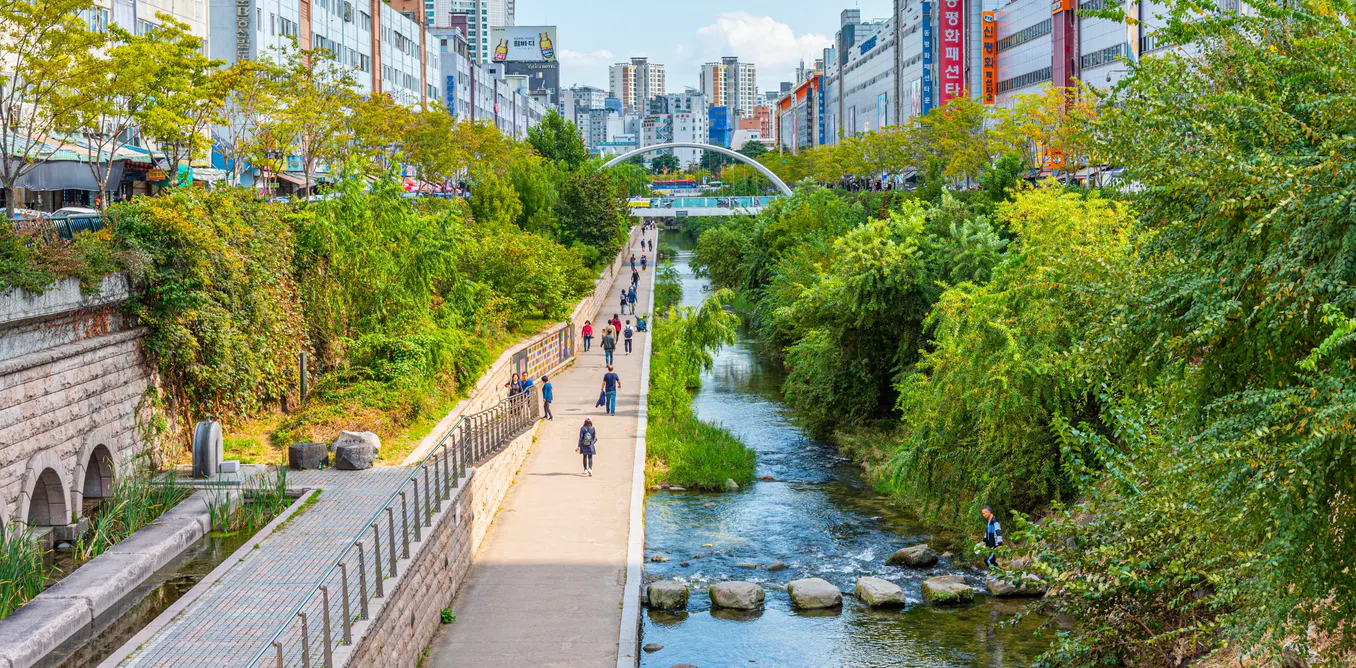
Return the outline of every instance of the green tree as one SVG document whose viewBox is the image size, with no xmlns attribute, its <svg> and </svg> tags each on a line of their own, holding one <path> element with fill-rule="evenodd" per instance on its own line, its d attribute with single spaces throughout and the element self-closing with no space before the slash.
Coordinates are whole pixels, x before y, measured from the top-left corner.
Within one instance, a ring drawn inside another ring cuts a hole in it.
<svg viewBox="0 0 1356 668">
<path fill-rule="evenodd" d="M 222 153 L 231 184 L 239 186 L 243 172 L 252 159 L 262 158 L 265 152 L 278 150 L 278 142 L 268 134 L 271 126 L 269 120 L 277 115 L 280 95 L 277 82 L 281 78 L 279 70 L 272 60 L 266 58 L 255 60 L 240 60 L 222 74 L 228 93 L 211 126 L 214 149 Z"/>
<path fill-rule="evenodd" d="M 495 174 L 493 170 L 479 167 L 472 169 L 472 178 L 471 195 L 469 199 L 470 210 L 475 221 L 481 225 L 493 229 L 500 229 L 513 225 L 522 213 L 523 208 L 519 194 L 508 178 Z"/>
<path fill-rule="evenodd" d="M 287 147 L 300 159 L 306 191 L 312 187 L 312 176 L 321 165 L 337 166 L 342 160 L 350 143 L 347 118 L 357 98 L 356 82 L 348 68 L 329 67 L 329 53 L 323 50 L 312 51 L 293 49 L 285 57 L 282 83 L 284 96 L 277 127 L 289 129 L 293 138 Z"/>
<path fill-rule="evenodd" d="M 405 162 L 412 166 L 422 181 L 441 185 L 446 189 L 462 172 L 464 164 L 455 146 L 453 133 L 456 122 L 440 104 L 432 106 L 413 112 L 409 125 L 405 128 L 405 135 L 402 141 Z"/>
<path fill-rule="evenodd" d="M 678 158 L 674 155 L 670 153 L 661 153 L 653 158 L 650 163 L 650 169 L 652 173 L 659 174 L 664 174 L 677 173 L 682 169 Z"/>
<path fill-rule="evenodd" d="M 509 169 L 508 177 L 520 199 L 521 211 L 515 221 L 520 228 L 547 238 L 554 238 L 556 234 L 555 205 L 559 198 L 559 184 L 568 175 L 558 170 L 556 163 L 543 161 L 536 157 L 515 162 Z"/>
<path fill-rule="evenodd" d="M 81 91 L 89 91 L 88 81 L 107 72 L 90 54 L 104 43 L 103 36 L 91 30 L 79 13 L 94 6 L 89 0 L 14 0 L 0 3 L 0 61 L 5 65 L 0 91 L 0 182 L 8 193 L 7 214 L 11 216 L 21 202 L 16 188 L 21 179 L 47 160 L 68 141 L 64 132 L 75 129 L 76 112 L 91 101 Z M 45 138 L 47 146 L 35 142 L 32 138 Z"/>
<path fill-rule="evenodd" d="M 625 238 L 626 222 L 626 213 L 620 199 L 623 187 L 607 172 L 594 169 L 584 169 L 567 176 L 560 185 L 559 199 L 554 207 L 562 241 L 569 244 L 578 243 L 597 249 L 602 257 L 609 257 Z"/>
<path fill-rule="evenodd" d="M 577 169 L 588 157 L 588 153 L 579 130 L 572 121 L 568 121 L 552 108 L 538 124 L 528 130 L 528 144 L 541 156 L 571 169 Z"/>
<path fill-rule="evenodd" d="M 708 171 L 714 174 L 720 174 L 723 167 L 734 162 L 733 158 L 717 152 L 716 151 L 703 151 L 699 165 L 701 169 Z"/>
<path fill-rule="evenodd" d="M 156 17 L 160 24 L 153 29 L 150 45 L 156 50 L 152 66 L 155 72 L 150 93 L 152 103 L 142 107 L 138 117 L 140 131 L 165 163 L 172 183 L 179 183 L 179 166 L 205 154 L 212 148 L 209 128 L 225 105 L 234 78 L 222 70 L 223 61 L 210 59 L 203 55 L 203 41 L 191 33 L 188 25 L 160 12 Z"/>
<path fill-rule="evenodd" d="M 763 155 L 769 152 L 765 145 L 761 141 L 751 140 L 746 142 L 736 151 L 752 159 L 757 160 Z"/>
</svg>

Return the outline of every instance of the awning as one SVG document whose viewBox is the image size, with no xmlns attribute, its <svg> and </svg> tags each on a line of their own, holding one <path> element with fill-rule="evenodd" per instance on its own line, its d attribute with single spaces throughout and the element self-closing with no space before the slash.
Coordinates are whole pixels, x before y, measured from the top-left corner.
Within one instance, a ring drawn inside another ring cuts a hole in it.
<svg viewBox="0 0 1356 668">
<path fill-rule="evenodd" d="M 62 160 L 45 162 L 37 165 L 29 172 L 17 181 L 19 187 L 34 191 L 77 190 L 99 191 L 89 162 Z M 110 188 L 115 187 L 122 179 L 125 160 L 118 160 L 113 162 L 106 182 Z M 99 166 L 100 170 L 106 169 L 107 163 Z"/>
<path fill-rule="evenodd" d="M 306 173 L 302 172 L 280 172 L 276 174 L 280 179 L 301 187 L 306 187 Z M 320 183 L 331 182 L 327 174 L 311 172 L 310 177 L 310 185 L 313 186 Z"/>
<path fill-rule="evenodd" d="M 227 177 L 227 172 L 221 169 L 206 167 L 193 167 L 191 170 L 193 180 L 213 183 L 221 181 Z"/>
</svg>

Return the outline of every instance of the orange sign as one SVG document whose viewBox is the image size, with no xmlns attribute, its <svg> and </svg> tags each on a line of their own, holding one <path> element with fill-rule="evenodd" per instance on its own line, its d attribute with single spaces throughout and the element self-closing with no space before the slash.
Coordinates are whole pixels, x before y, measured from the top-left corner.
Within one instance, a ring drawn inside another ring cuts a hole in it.
<svg viewBox="0 0 1356 668">
<path fill-rule="evenodd" d="M 166 171 L 158 168 L 153 168 L 147 172 L 147 180 L 152 181 L 162 181 L 168 178 Z"/>
<path fill-rule="evenodd" d="M 1062 149 L 1051 148 L 1046 151 L 1043 162 L 1043 166 L 1047 169 L 1059 171 L 1065 169 L 1065 155 Z"/>
<path fill-rule="evenodd" d="M 988 105 L 995 104 L 998 72 L 997 59 L 997 34 L 996 13 L 992 11 L 983 11 L 982 19 L 982 103 Z"/>
</svg>

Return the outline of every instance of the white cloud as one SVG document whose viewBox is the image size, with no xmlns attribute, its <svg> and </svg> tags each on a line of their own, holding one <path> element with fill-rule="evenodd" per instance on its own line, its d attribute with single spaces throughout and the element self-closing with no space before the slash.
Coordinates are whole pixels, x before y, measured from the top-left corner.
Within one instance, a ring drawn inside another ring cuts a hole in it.
<svg viewBox="0 0 1356 668">
<path fill-rule="evenodd" d="M 742 60 L 756 63 L 760 69 L 792 69 L 802 60 L 812 64 L 814 59 L 822 57 L 822 50 L 832 44 L 832 38 L 828 35 L 809 33 L 796 35 L 789 25 L 778 21 L 769 16 L 755 16 L 746 12 L 725 12 L 718 15 L 715 23 L 697 29 L 697 35 L 713 47 L 712 53 L 737 56 Z"/>
<path fill-rule="evenodd" d="M 591 68 L 613 64 L 616 60 L 613 52 L 607 49 L 602 49 L 589 52 L 579 52 L 566 49 L 561 49 L 559 59 L 563 66 L 585 68 Z"/>
</svg>

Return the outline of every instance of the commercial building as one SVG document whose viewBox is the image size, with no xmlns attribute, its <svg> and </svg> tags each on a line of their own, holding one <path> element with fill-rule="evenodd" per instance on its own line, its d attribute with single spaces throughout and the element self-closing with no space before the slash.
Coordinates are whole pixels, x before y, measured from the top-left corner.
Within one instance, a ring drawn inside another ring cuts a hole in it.
<svg viewBox="0 0 1356 668">
<path fill-rule="evenodd" d="M 749 118 L 758 102 L 755 65 L 751 63 L 741 63 L 737 57 L 729 56 L 718 62 L 707 63 L 702 66 L 699 77 L 699 88 L 713 107 L 728 107 L 736 117 Z"/>
<path fill-rule="evenodd" d="M 211 0 L 209 51 L 212 57 L 229 62 L 279 56 L 296 40 L 301 48 L 326 52 L 331 61 L 351 71 L 362 95 L 384 93 L 405 106 L 416 106 L 437 98 L 440 72 L 437 45 L 421 24 L 422 16 L 416 12 L 404 13 L 383 0 L 370 0 L 356 4 L 339 0 Z"/>
<path fill-rule="evenodd" d="M 896 87 L 896 18 L 862 22 L 859 10 L 851 9 L 842 11 L 840 29 L 836 35 L 835 45 L 826 50 L 824 61 L 827 65 L 825 82 L 827 135 L 826 143 L 833 144 L 844 138 L 878 129 L 897 122 L 894 107 L 898 102 Z"/>
<path fill-rule="evenodd" d="M 640 141 L 642 147 L 673 142 L 708 143 L 710 132 L 709 114 L 705 96 L 698 92 L 691 91 L 683 93 L 662 95 L 650 98 L 647 105 L 648 113 L 642 122 Z M 699 164 L 703 153 L 700 149 L 681 148 L 663 150 L 676 156 L 683 167 Z"/>
<path fill-rule="evenodd" d="M 724 106 L 713 106 L 708 107 L 709 129 L 709 144 L 729 148 L 736 126 L 737 118 L 731 118 L 731 108 Z"/>
<path fill-rule="evenodd" d="M 778 128 L 777 144 L 782 150 L 795 154 L 805 150 L 826 144 L 828 139 L 828 106 L 825 77 L 822 71 L 807 74 L 801 83 L 779 101 L 776 111 Z"/>
<path fill-rule="evenodd" d="M 649 62 L 646 57 L 632 57 L 629 63 L 618 63 L 610 67 L 610 95 L 621 101 L 623 115 L 631 114 L 644 115 L 647 101 L 652 97 L 665 94 L 665 74 L 663 65 Z"/>
<path fill-rule="evenodd" d="M 469 56 L 472 61 L 484 64 L 490 61 L 496 44 L 491 41 L 493 28 L 515 26 L 515 0 L 423 0 L 425 12 L 433 17 L 427 23 L 436 27 L 459 27 L 467 37 Z"/>
<path fill-rule="evenodd" d="M 521 138 L 526 137 L 528 129 L 540 122 L 551 107 L 534 98 L 530 77 L 508 73 L 508 63 L 479 64 L 470 58 L 468 41 L 459 28 L 434 28 L 429 31 L 439 44 L 440 77 L 437 93 L 447 112 L 460 122 L 491 122 L 506 135 Z"/>
</svg>

